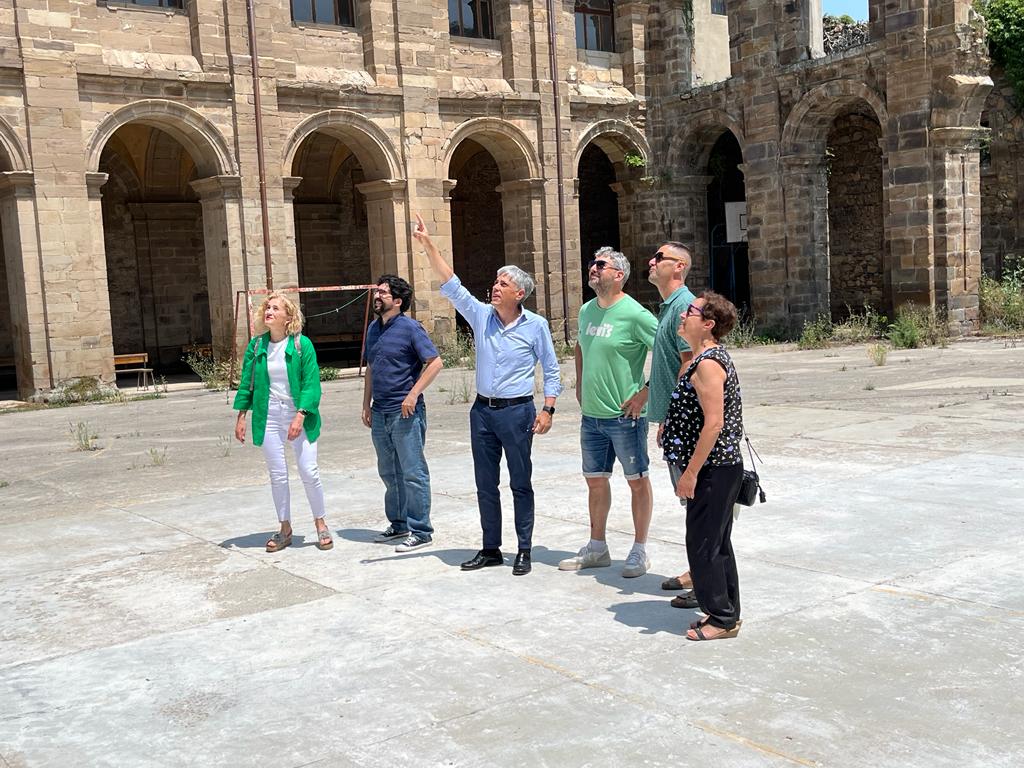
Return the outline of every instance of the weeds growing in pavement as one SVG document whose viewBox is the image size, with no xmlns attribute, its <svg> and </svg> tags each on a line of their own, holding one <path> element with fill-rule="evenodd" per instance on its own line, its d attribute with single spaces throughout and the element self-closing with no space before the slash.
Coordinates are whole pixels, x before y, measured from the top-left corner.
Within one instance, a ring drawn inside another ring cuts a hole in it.
<svg viewBox="0 0 1024 768">
<path fill-rule="evenodd" d="M 93 451 L 98 449 L 94 442 L 98 439 L 98 435 L 94 433 L 93 427 L 86 421 L 81 421 L 77 422 L 69 422 L 69 432 L 75 451 Z"/>
<path fill-rule="evenodd" d="M 886 363 L 888 352 L 888 347 L 884 344 L 876 343 L 868 346 L 867 351 L 868 356 L 876 366 L 883 367 Z"/>
</svg>

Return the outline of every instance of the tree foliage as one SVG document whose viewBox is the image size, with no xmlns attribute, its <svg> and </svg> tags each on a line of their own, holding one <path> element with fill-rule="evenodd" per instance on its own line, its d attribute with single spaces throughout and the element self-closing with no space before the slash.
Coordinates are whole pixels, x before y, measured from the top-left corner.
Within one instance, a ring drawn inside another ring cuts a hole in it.
<svg viewBox="0 0 1024 768">
<path fill-rule="evenodd" d="M 994 62 L 1003 67 L 1007 77 L 1013 86 L 1019 100 L 1024 102 L 1024 0 L 979 0 L 976 6 L 978 11 L 985 18 L 990 52 Z"/>
</svg>

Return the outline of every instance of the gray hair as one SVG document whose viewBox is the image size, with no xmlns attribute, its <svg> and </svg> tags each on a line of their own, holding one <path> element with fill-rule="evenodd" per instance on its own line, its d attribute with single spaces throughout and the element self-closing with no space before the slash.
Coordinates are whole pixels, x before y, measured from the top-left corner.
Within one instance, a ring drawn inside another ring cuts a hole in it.
<svg viewBox="0 0 1024 768">
<path fill-rule="evenodd" d="M 515 265 L 506 265 L 497 270 L 496 276 L 505 275 L 520 289 L 524 291 L 523 302 L 533 293 L 535 287 L 535 282 L 531 275 Z"/>
<path fill-rule="evenodd" d="M 629 261 L 622 252 L 617 251 L 609 246 L 605 246 L 598 249 L 594 254 L 594 259 L 603 259 L 609 261 L 615 269 L 623 272 L 623 276 L 622 283 L 625 284 L 630 275 L 630 268 Z"/>
</svg>

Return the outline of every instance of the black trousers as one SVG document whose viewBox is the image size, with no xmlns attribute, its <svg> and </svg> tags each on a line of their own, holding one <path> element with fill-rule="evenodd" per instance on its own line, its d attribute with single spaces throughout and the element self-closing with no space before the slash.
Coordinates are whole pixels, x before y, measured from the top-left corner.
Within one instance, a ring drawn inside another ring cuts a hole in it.
<svg viewBox="0 0 1024 768">
<path fill-rule="evenodd" d="M 686 524 L 686 544 L 689 567 L 694 587 L 694 593 L 702 611 L 708 615 L 708 624 L 724 629 L 732 629 L 740 617 L 740 600 L 737 568 L 731 541 L 733 510 L 744 474 L 742 463 L 731 466 L 705 466 L 698 474 L 694 498 L 687 501 Z"/>
</svg>

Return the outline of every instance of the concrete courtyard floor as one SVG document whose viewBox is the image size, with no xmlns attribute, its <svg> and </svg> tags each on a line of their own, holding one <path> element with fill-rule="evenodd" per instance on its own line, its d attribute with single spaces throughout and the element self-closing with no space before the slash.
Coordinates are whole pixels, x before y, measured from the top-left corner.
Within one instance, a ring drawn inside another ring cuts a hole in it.
<svg viewBox="0 0 1024 768">
<path fill-rule="evenodd" d="M 679 766 L 1019 766 L 1024 760 L 1024 342 L 957 342 L 948 348 L 891 352 L 885 367 L 874 367 L 862 346 L 817 352 L 778 347 L 736 351 L 748 429 L 762 457 L 768 504 L 743 510 L 734 529 L 746 619 L 738 639 L 706 643 L 686 642 L 683 632 L 696 613 L 671 608 L 659 582 L 685 567 L 683 514 L 656 459 L 651 574 L 627 581 L 619 573 L 632 537 L 626 485 L 619 473 L 613 481 L 612 568 L 560 573 L 556 563 L 587 541 L 586 493 L 579 469 L 579 411 L 570 393 L 561 398 L 553 432 L 535 441 L 536 528 L 534 572 L 514 579 L 509 567 L 462 574 L 457 568 L 480 544 L 463 392 L 473 390 L 471 371 L 445 371 L 429 393 L 429 449 L 437 534 L 434 547 L 404 556 L 368 540 L 383 525 L 382 492 L 367 431 L 358 420 L 361 380 L 325 384 L 322 466 L 335 550 L 318 552 L 300 483 L 294 483 L 296 546 L 272 555 L 262 548 L 275 523 L 261 452 L 229 441 L 234 418 L 223 393 L 177 391 L 160 400 L 7 413 L 0 420 L 7 449 L 0 457 L 0 579 L 4 608 L 0 628 L 0 764 L 3 768 L 113 766 Z M 101 449 L 76 452 L 68 430 L 80 423 Z M 511 515 L 506 513 L 506 551 L 515 550 Z"/>
</svg>

